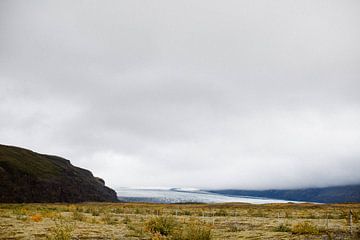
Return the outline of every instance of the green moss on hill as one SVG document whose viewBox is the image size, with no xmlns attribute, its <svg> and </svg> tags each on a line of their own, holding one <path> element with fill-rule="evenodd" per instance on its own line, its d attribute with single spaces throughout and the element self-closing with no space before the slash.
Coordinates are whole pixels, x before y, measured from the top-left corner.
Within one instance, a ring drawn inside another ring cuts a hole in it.
<svg viewBox="0 0 360 240">
<path fill-rule="evenodd" d="M 105 186 L 104 182 L 93 176 L 91 172 L 87 170 L 73 166 L 70 161 L 60 157 L 36 153 L 32 151 L 21 148 L 10 146 L 0 145 L 0 202 L 73 202 L 96 201 L 117 201 L 117 199 L 115 191 Z"/>
</svg>

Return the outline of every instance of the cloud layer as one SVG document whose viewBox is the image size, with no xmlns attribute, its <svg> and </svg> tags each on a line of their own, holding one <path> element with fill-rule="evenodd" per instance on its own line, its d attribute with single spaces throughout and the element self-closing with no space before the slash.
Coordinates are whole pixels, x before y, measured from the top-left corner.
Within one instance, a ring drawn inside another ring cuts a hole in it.
<svg viewBox="0 0 360 240">
<path fill-rule="evenodd" d="M 226 188 L 280 188 L 335 185 L 360 182 L 360 160 L 360 27 L 360 3 L 356 1 L 203 1 L 127 1 L 0 1 L 0 143 L 29 147 L 40 152 L 57 154 L 69 158 L 74 164 L 90 169 L 114 187 L 131 186 Z"/>
</svg>

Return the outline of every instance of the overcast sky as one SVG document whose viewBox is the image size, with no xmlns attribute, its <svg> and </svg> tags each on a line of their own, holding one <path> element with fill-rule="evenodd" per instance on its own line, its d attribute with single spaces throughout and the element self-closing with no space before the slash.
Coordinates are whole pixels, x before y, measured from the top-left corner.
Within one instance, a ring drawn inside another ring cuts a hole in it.
<svg viewBox="0 0 360 240">
<path fill-rule="evenodd" d="M 96 175 L 102 177 L 110 187 L 181 187 L 262 189 L 336 185 L 360 182 L 360 1 L 280 0 L 190 0 L 58 1 L 11 1 L 1 0 L 0 5 L 0 143 L 25 147 L 43 153 L 59 155 L 71 160 L 74 165 L 89 169 Z"/>
</svg>

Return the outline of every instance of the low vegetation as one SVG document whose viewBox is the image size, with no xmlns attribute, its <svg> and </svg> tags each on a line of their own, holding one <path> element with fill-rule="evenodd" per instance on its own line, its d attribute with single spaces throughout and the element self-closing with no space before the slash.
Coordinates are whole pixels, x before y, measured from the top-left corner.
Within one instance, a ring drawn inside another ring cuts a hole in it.
<svg viewBox="0 0 360 240">
<path fill-rule="evenodd" d="M 279 232 L 291 232 L 291 228 L 286 224 L 280 223 L 282 224 L 280 224 L 274 228 L 274 231 Z"/>
<path fill-rule="evenodd" d="M 154 217 L 148 220 L 146 224 L 146 230 L 147 230 L 152 233 L 157 234 L 159 234 L 165 236 L 169 236 L 174 231 L 176 226 L 177 226 L 177 223 L 174 217 L 170 216 L 161 216 L 159 217 Z"/>
<path fill-rule="evenodd" d="M 191 222 L 183 225 L 172 237 L 172 239 L 177 240 L 208 240 L 212 239 L 211 236 L 211 227 L 201 222 L 195 221 Z"/>
<path fill-rule="evenodd" d="M 50 229 L 48 235 L 46 235 L 46 239 L 49 240 L 69 240 L 72 238 L 75 225 L 70 223 L 65 222 L 65 221 L 62 220 L 58 222 L 55 222 L 55 226 Z"/>
<path fill-rule="evenodd" d="M 297 234 L 308 234 L 315 235 L 319 234 L 319 230 L 315 225 L 310 222 L 305 221 L 307 222 L 302 222 L 295 224 L 291 230 L 292 233 Z"/>
<path fill-rule="evenodd" d="M 133 239 L 156 240 L 164 239 L 171 240 L 258 239 L 360 239 L 360 228 L 358 218 L 360 214 L 360 204 L 337 204 L 332 205 L 306 204 L 278 204 L 256 205 L 236 203 L 222 204 L 157 204 L 135 203 L 86 203 L 82 204 L 0 204 L 0 240 L 11 239 L 30 239 L 59 240 L 82 239 Z M 350 222 L 349 213 L 351 209 L 353 214 Z"/>
</svg>

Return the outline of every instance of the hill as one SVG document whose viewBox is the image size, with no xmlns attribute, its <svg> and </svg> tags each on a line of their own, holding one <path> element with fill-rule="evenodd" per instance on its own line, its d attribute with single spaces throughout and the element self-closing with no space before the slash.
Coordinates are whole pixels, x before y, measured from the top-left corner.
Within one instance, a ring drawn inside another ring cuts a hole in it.
<svg viewBox="0 0 360 240">
<path fill-rule="evenodd" d="M 12 146 L 0 145 L 0 202 L 16 203 L 29 202 L 74 202 L 97 201 L 106 201 L 113 202 L 118 200 L 115 191 L 107 187 L 102 179 L 94 177 L 90 171 L 77 167 L 73 166 L 70 161 L 60 157 L 49 155 L 41 154 L 22 148 Z"/>
<path fill-rule="evenodd" d="M 268 198 L 281 199 L 295 201 L 305 201 L 309 202 L 330 203 L 337 203 L 360 202 L 360 184 L 358 185 L 352 185 L 338 186 L 319 188 L 290 189 L 286 190 L 243 190 L 232 189 L 212 190 L 210 192 L 225 194 L 227 195 L 242 196 L 263 197 Z"/>
</svg>

